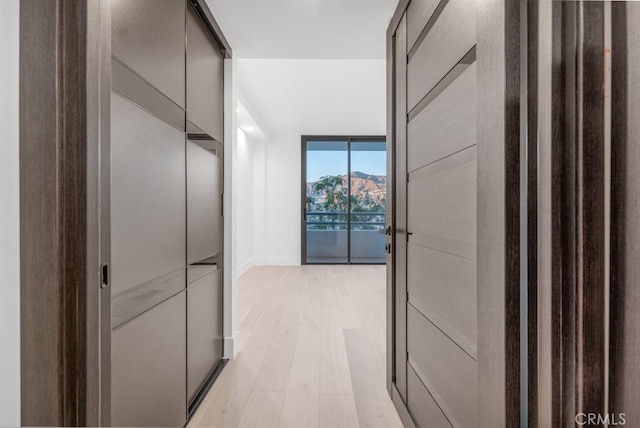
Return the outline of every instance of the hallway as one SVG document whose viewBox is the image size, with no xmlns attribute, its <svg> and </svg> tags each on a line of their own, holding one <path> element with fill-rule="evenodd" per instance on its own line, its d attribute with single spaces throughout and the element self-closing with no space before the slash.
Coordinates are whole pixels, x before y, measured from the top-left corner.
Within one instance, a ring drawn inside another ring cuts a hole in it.
<svg viewBox="0 0 640 428">
<path fill-rule="evenodd" d="M 238 304 L 241 348 L 237 357 L 229 362 L 191 420 L 190 427 L 358 427 L 401 427 L 401 422 L 385 389 L 385 266 L 337 266 L 255 267 L 239 279 Z"/>
</svg>

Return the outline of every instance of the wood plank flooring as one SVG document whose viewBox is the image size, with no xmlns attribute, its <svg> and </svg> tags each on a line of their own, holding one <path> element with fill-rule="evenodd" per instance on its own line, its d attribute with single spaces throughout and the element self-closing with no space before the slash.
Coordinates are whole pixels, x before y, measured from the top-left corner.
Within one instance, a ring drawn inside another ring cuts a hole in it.
<svg viewBox="0 0 640 428">
<path fill-rule="evenodd" d="M 385 271 L 383 266 L 335 266 L 255 267 L 240 278 L 238 286 L 238 304 L 241 347 L 237 357 L 229 362 L 190 422 L 189 427 L 260 427 L 334 428 L 377 427 L 392 428 L 403 426 L 385 389 L 385 330 L 386 306 Z"/>
</svg>

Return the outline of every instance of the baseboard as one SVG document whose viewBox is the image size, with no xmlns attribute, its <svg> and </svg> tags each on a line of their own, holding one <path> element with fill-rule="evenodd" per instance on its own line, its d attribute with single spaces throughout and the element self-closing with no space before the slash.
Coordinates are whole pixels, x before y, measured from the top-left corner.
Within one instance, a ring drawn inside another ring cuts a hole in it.
<svg viewBox="0 0 640 428">
<path fill-rule="evenodd" d="M 274 266 L 300 266 L 300 259 L 297 257 L 269 257 L 265 259 L 265 265 Z"/>
<path fill-rule="evenodd" d="M 237 277 L 241 276 L 247 272 L 253 267 L 256 265 L 255 260 L 256 259 L 251 259 L 237 267 L 236 271 L 237 273 Z"/>
<path fill-rule="evenodd" d="M 236 331 L 232 337 L 224 337 L 224 359 L 233 359 L 237 354 L 239 350 L 239 336 L 240 332 Z"/>
<path fill-rule="evenodd" d="M 259 258 L 254 258 L 253 261 L 254 266 L 263 266 L 267 265 L 266 260 L 266 258 L 262 257 L 257 257 Z"/>
</svg>

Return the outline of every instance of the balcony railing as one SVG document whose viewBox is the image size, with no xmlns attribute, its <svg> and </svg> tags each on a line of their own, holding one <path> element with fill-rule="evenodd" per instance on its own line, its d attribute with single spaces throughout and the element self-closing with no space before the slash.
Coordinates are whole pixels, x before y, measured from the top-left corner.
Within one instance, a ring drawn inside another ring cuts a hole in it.
<svg viewBox="0 0 640 428">
<path fill-rule="evenodd" d="M 363 212 L 355 211 L 350 214 L 343 212 L 306 212 L 306 234 L 307 262 L 312 263 L 378 263 L 384 263 L 386 259 L 385 248 L 385 235 L 381 232 L 385 226 L 385 212 Z"/>
<path fill-rule="evenodd" d="M 353 211 L 350 213 L 351 219 L 350 223 L 348 220 L 349 213 L 345 212 L 325 211 L 306 212 L 306 218 L 307 230 L 347 230 L 347 226 L 350 224 L 352 230 L 377 230 L 385 227 L 385 212 L 367 212 Z"/>
</svg>

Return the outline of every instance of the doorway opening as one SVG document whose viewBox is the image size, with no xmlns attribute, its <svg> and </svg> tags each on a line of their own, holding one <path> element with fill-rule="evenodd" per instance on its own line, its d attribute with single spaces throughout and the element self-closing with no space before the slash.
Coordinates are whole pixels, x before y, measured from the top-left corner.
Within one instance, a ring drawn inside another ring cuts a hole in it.
<svg viewBox="0 0 640 428">
<path fill-rule="evenodd" d="M 381 136 L 302 136 L 302 264 L 384 264 L 386 260 L 385 239 L 385 218 L 387 183 L 386 138 Z"/>
</svg>

